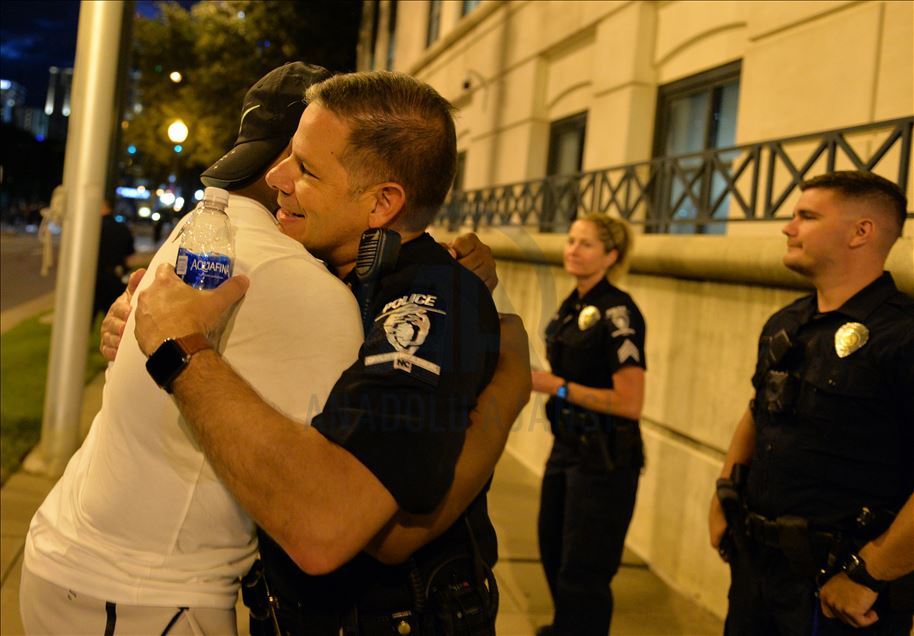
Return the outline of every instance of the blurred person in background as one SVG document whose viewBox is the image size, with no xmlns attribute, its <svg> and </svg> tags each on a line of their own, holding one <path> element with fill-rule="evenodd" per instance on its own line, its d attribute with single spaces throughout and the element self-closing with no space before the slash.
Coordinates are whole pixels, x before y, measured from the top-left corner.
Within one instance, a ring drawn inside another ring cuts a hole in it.
<svg viewBox="0 0 914 636">
<path fill-rule="evenodd" d="M 93 321 L 98 314 L 104 315 L 120 294 L 124 292 L 126 286 L 125 279 L 127 272 L 127 259 L 135 252 L 133 235 L 130 229 L 125 223 L 118 221 L 113 212 L 109 199 L 103 199 L 101 206 L 102 216 L 93 305 Z"/>
<path fill-rule="evenodd" d="M 538 630 L 539 635 L 606 636 L 614 607 L 610 583 L 620 565 L 626 533 L 631 520 L 640 473 L 644 463 L 639 423 L 644 394 L 645 372 L 645 321 L 633 298 L 608 280 L 623 270 L 632 245 L 631 231 L 623 221 L 594 213 L 573 222 L 563 253 L 564 270 L 573 276 L 577 284 L 546 328 L 545 337 L 550 371 L 532 371 L 533 390 L 550 396 L 545 409 L 555 438 L 544 472 L 538 526 L 541 558 L 555 607 L 553 623 Z"/>
</svg>

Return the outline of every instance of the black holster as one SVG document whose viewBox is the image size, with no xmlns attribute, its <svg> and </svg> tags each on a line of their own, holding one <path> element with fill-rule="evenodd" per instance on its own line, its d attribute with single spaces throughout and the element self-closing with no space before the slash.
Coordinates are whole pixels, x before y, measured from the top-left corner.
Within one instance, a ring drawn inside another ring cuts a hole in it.
<svg viewBox="0 0 914 636">
<path fill-rule="evenodd" d="M 566 404 L 557 411 L 555 419 L 552 423 L 552 431 L 556 438 L 576 451 L 585 463 L 603 467 L 608 471 L 612 471 L 619 467 L 627 467 L 633 464 L 643 465 L 643 452 L 638 426 L 628 421 L 621 421 L 608 415 L 598 413 Z"/>
<path fill-rule="evenodd" d="M 254 562 L 251 569 L 241 580 L 242 601 L 249 611 L 251 636 L 282 636 L 276 613 L 278 602 L 276 598 L 271 595 L 264 572 L 263 563 L 259 559 Z"/>
<path fill-rule="evenodd" d="M 746 526 L 746 507 L 744 499 L 744 489 L 748 472 L 748 466 L 744 464 L 735 464 L 732 469 L 730 478 L 719 478 L 716 483 L 716 493 L 722 507 L 727 524 L 727 530 L 720 544 L 719 551 L 724 558 L 729 561 L 733 556 L 735 551 L 742 551 L 746 549 L 748 536 Z"/>
</svg>

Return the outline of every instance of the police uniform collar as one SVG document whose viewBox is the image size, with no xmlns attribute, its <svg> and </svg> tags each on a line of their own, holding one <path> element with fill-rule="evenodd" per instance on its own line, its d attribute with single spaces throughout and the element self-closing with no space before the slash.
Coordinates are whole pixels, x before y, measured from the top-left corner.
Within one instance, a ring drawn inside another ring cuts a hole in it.
<svg viewBox="0 0 914 636">
<path fill-rule="evenodd" d="M 426 232 L 413 239 L 406 242 L 401 245 L 399 257 L 395 269 L 399 269 L 406 264 L 412 262 L 421 261 L 427 250 L 439 247 L 436 241 Z M 342 279 L 352 290 L 356 290 L 358 285 L 358 279 L 354 268 Z"/>
<path fill-rule="evenodd" d="M 422 259 L 424 254 L 429 250 L 442 249 L 434 239 L 426 231 L 415 238 L 405 242 L 401 246 L 399 264 L 418 261 Z"/>
<path fill-rule="evenodd" d="M 897 288 L 890 273 L 886 271 L 882 275 L 846 301 L 837 311 L 849 317 L 858 322 L 865 322 L 874 311 L 888 299 L 897 293 Z"/>
<path fill-rule="evenodd" d="M 611 291 L 612 287 L 607 278 L 604 277 L 580 299 L 577 289 L 573 290 L 572 295 L 573 300 L 582 304 L 592 301 L 592 300 L 601 296 L 610 291 Z"/>
</svg>

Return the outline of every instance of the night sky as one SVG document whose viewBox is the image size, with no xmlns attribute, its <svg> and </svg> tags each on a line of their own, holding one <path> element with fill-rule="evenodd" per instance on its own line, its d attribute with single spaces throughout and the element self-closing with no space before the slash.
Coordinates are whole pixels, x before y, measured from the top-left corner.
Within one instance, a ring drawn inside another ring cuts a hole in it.
<svg viewBox="0 0 914 636">
<path fill-rule="evenodd" d="M 80 1 L 76 0 L 4 0 L 0 5 L 0 77 L 14 81 L 26 87 L 26 105 L 43 107 L 48 84 L 48 70 L 49 66 L 72 67 L 75 55 Z M 137 13 L 151 18 L 158 13 L 154 1 L 136 2 Z M 180 3 L 186 7 L 194 3 L 186 0 Z"/>
</svg>

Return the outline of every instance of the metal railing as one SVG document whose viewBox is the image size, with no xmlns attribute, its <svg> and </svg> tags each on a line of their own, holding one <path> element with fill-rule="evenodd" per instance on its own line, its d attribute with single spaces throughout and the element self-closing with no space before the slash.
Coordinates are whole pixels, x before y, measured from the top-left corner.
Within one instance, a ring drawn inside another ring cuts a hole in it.
<svg viewBox="0 0 914 636">
<path fill-rule="evenodd" d="M 504 225 L 532 226 L 543 232 L 563 232 L 575 217 L 595 211 L 620 216 L 650 232 L 695 233 L 722 233 L 727 222 L 773 220 L 804 178 L 841 169 L 871 170 L 895 181 L 907 192 L 912 150 L 914 116 L 852 127 L 644 161 L 569 175 L 561 175 L 468 191 L 452 192 L 435 221 L 451 230 Z"/>
</svg>

